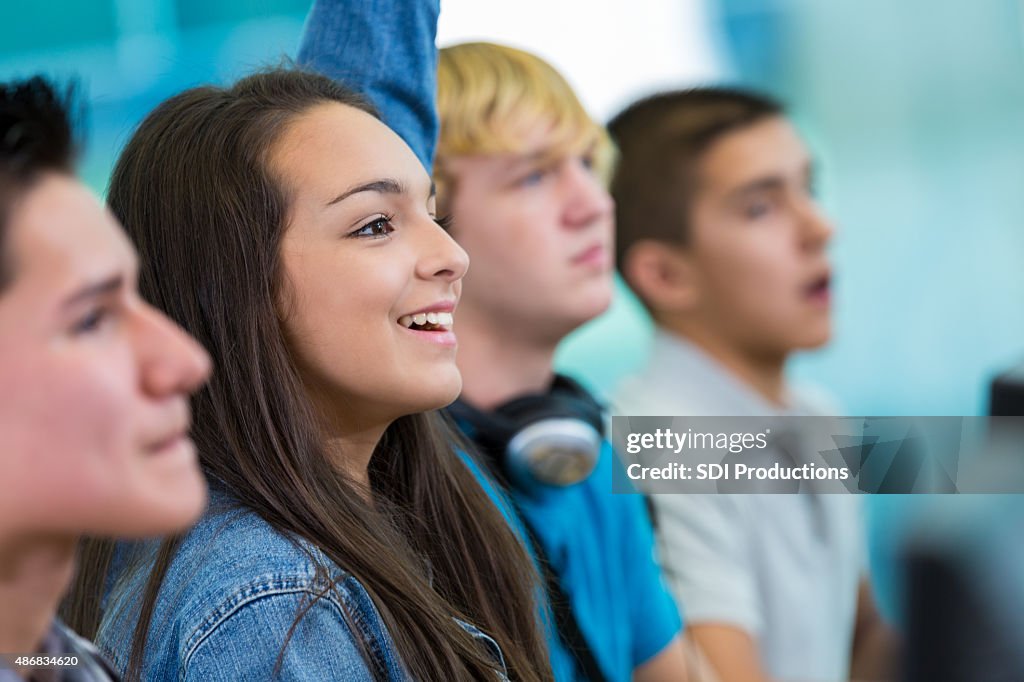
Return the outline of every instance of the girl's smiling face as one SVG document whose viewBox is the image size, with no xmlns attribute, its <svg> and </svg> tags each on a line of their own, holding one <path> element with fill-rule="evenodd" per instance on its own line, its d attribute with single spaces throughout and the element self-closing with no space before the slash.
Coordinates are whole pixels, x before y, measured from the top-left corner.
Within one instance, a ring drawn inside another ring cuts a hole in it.
<svg viewBox="0 0 1024 682">
<path fill-rule="evenodd" d="M 401 416 L 446 405 L 458 396 L 463 382 L 455 363 L 456 340 L 451 328 L 469 258 L 436 221 L 433 186 L 426 171 L 406 144 L 381 122 L 365 112 L 336 103 L 318 105 L 297 118 L 279 138 L 272 151 L 269 167 L 283 187 L 289 203 L 288 224 L 281 242 L 282 285 L 277 307 L 297 364 L 316 405 L 338 435 L 383 425 Z"/>
</svg>

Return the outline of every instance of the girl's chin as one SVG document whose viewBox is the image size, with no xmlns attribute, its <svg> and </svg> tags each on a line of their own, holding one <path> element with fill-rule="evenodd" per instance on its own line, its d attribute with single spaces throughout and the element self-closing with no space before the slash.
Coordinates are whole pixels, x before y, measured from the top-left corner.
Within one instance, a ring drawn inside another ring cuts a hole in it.
<svg viewBox="0 0 1024 682">
<path fill-rule="evenodd" d="M 408 400 L 403 402 L 408 406 L 402 413 L 407 415 L 443 409 L 453 403 L 461 395 L 462 383 L 460 375 L 457 381 L 447 382 L 443 385 L 434 385 L 429 393 L 420 393 L 414 396 L 407 396 Z"/>
</svg>

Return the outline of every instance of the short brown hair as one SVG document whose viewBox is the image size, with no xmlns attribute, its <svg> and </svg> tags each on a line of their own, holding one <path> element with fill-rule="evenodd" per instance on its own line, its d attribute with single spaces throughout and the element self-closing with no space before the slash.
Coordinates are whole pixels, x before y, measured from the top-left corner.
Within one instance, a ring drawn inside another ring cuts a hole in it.
<svg viewBox="0 0 1024 682">
<path fill-rule="evenodd" d="M 610 189 L 616 203 L 617 239 L 617 264 L 624 266 L 624 256 L 636 242 L 647 239 L 680 245 L 688 244 L 695 175 L 701 156 L 716 141 L 726 134 L 751 125 L 765 118 L 781 115 L 784 110 L 780 103 L 763 95 L 726 88 L 697 88 L 658 94 L 634 103 L 613 118 L 608 127 L 619 153 Z"/>
</svg>

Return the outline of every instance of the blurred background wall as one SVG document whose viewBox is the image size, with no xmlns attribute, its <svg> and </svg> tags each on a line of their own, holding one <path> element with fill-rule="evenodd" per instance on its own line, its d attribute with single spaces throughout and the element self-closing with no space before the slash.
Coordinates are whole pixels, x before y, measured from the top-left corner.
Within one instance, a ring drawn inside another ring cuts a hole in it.
<svg viewBox="0 0 1024 682">
<path fill-rule="evenodd" d="M 829 348 L 797 358 L 792 369 L 797 380 L 823 387 L 851 414 L 968 415 L 984 412 L 990 375 L 1024 356 L 1024 24 L 1021 0 L 829 0 L 520 0 L 515 3 L 444 0 L 438 40 L 491 39 L 535 50 L 565 72 L 595 116 L 606 119 L 634 98 L 661 88 L 716 82 L 740 83 L 764 89 L 784 99 L 821 162 L 821 195 L 840 230 L 834 243 L 836 334 Z M 307 0 L 54 0 L 44 3 L 8 1 L 0 4 L 0 79 L 42 71 L 59 78 L 80 77 L 88 98 L 88 146 L 83 171 L 88 184 L 101 193 L 118 150 L 141 117 L 162 99 L 186 87 L 206 82 L 223 82 L 294 53 L 308 6 Z M 574 334 L 559 352 L 558 364 L 602 393 L 643 361 L 651 327 L 622 286 L 611 312 Z M 908 502 L 898 499 L 871 500 L 881 591 L 891 593 L 887 566 Z"/>
<path fill-rule="evenodd" d="M 829 390 L 849 413 L 865 414 L 974 414 L 984 410 L 986 381 L 995 370 L 1024 356 L 1024 114 L 1022 16 L 1020 0 L 905 0 L 896 4 L 882 0 L 614 0 L 521 0 L 514 4 L 444 0 L 439 42 L 481 38 L 503 41 L 537 51 L 565 72 L 595 116 L 606 119 L 634 98 L 664 87 L 723 81 L 757 86 L 785 99 L 821 161 L 823 199 L 841 230 L 831 249 L 836 265 L 836 335 L 830 347 L 795 360 L 794 376 Z M 139 119 L 160 100 L 186 87 L 205 82 L 222 82 L 295 52 L 308 0 L 55 0 L 49 3 L 7 2 L 0 5 L 0 78 L 41 70 L 59 77 L 80 76 L 89 98 L 86 180 L 101 193 L 117 151 Z M 643 359 L 650 328 L 634 301 L 623 292 L 610 314 L 576 333 L 562 348 L 558 363 L 604 393 Z"/>
</svg>

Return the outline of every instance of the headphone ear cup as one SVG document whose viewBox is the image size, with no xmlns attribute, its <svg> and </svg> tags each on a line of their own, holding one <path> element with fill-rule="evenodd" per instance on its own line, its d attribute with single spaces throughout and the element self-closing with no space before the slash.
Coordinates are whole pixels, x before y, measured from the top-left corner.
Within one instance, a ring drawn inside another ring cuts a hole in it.
<svg viewBox="0 0 1024 682">
<path fill-rule="evenodd" d="M 508 477 L 518 485 L 527 489 L 540 483 L 548 486 L 563 487 L 579 483 L 591 474 L 597 463 L 603 438 L 603 418 L 600 405 L 580 386 L 566 377 L 557 376 L 551 390 L 546 394 L 520 397 L 499 407 L 497 412 L 516 429 L 505 450 L 505 467 Z"/>
<path fill-rule="evenodd" d="M 519 397 L 486 413 L 460 399 L 448 407 L 448 412 L 462 431 L 477 445 L 479 450 L 491 463 L 492 468 L 518 489 L 528 492 L 539 487 L 564 487 L 583 481 L 596 468 L 604 437 L 603 409 L 586 390 L 567 377 L 557 375 L 548 393 Z"/>
<path fill-rule="evenodd" d="M 602 435 L 587 421 L 575 418 L 555 418 L 540 419 L 522 429 L 509 441 L 506 451 L 506 467 L 509 477 L 522 487 L 528 487 L 537 481 L 551 486 L 562 487 L 576 484 L 588 477 L 595 468 L 602 441 Z"/>
</svg>

